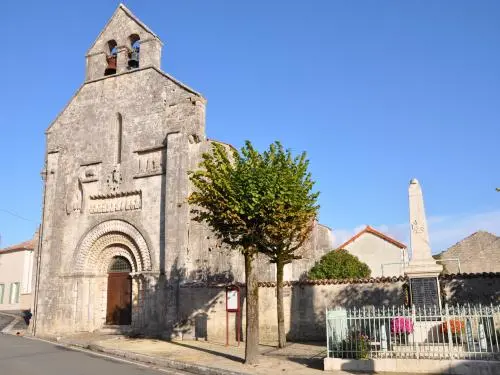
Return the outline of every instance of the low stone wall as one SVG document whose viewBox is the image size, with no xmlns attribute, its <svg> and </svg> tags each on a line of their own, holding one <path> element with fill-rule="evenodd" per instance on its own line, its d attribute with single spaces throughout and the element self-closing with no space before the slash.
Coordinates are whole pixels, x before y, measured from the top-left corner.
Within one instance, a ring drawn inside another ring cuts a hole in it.
<svg viewBox="0 0 500 375">
<path fill-rule="evenodd" d="M 285 282 L 284 293 L 285 327 L 288 341 L 325 341 L 325 312 L 327 308 L 343 307 L 347 308 L 369 306 L 400 306 L 404 304 L 404 285 L 407 280 L 403 277 L 397 278 L 382 278 L 362 280 L 333 280 Z M 179 290 L 178 321 L 173 333 L 187 339 L 208 339 L 213 341 L 226 342 L 226 314 L 225 285 L 184 284 Z M 500 303 L 500 274 L 464 274 L 460 275 L 447 275 L 440 278 L 444 302 L 450 304 L 480 304 Z M 263 343 L 275 342 L 277 338 L 276 290 L 274 282 L 262 282 L 259 290 L 260 338 Z M 244 340 L 245 314 L 245 288 L 241 285 L 240 303 L 242 311 L 239 323 L 240 331 L 240 338 Z M 230 342 L 235 342 L 238 324 L 235 313 L 230 313 L 228 321 L 229 336 Z"/>
<path fill-rule="evenodd" d="M 315 282 L 310 281 L 285 283 L 284 292 L 285 327 L 288 340 L 295 341 L 325 341 L 325 312 L 327 308 L 340 307 L 391 305 L 401 305 L 403 301 L 403 295 L 402 286 L 404 282 L 403 278 L 387 278 L 355 283 L 343 283 L 335 280 Z M 207 286 L 185 285 L 180 288 L 179 321 L 173 333 L 188 339 L 207 339 L 214 341 L 226 342 L 226 313 L 225 286 Z M 274 283 L 261 283 L 259 291 L 260 336 L 261 342 L 274 342 L 277 338 L 277 324 L 276 291 Z M 241 287 L 240 304 L 242 308 L 240 323 L 240 337 L 244 338 L 245 316 L 245 289 Z M 235 341 L 238 323 L 234 312 L 229 314 L 229 335 L 231 343 Z"/>
<path fill-rule="evenodd" d="M 476 273 L 474 274 L 453 274 L 440 277 L 440 283 L 442 295 L 447 303 L 454 305 L 457 304 L 478 304 L 487 305 L 492 304 L 500 304 L 500 273 Z"/>
</svg>

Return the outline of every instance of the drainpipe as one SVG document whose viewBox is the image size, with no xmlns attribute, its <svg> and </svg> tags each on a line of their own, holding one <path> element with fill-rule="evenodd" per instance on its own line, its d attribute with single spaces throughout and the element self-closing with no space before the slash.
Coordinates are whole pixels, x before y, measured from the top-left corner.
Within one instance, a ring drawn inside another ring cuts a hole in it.
<svg viewBox="0 0 500 375">
<path fill-rule="evenodd" d="M 42 214 L 42 220 L 39 231 L 37 251 L 36 277 L 34 292 L 33 305 L 33 326 L 32 330 L 33 336 L 36 336 L 36 329 L 38 318 L 37 314 L 38 306 L 38 298 L 39 292 L 41 256 L 43 234 L 45 211 L 46 194 L 47 176 L 47 158 L 46 156 L 44 170 L 42 173 L 42 178 L 44 181 L 43 191 Z"/>
</svg>

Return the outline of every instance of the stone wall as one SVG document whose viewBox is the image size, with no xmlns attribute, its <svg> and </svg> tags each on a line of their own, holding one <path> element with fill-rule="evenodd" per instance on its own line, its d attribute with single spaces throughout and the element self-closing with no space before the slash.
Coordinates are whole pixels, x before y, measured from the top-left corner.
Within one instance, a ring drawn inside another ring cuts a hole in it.
<svg viewBox="0 0 500 375">
<path fill-rule="evenodd" d="M 325 334 L 325 308 L 371 306 L 383 304 L 388 305 L 401 305 L 403 301 L 402 286 L 404 282 L 403 278 L 393 279 L 379 279 L 374 282 L 364 282 L 357 284 L 342 284 L 335 281 L 315 282 L 310 281 L 286 283 L 284 291 L 285 325 L 288 340 L 295 341 L 323 341 Z M 201 339 L 206 338 L 211 341 L 225 342 L 226 334 L 225 290 L 223 286 L 206 287 L 202 286 L 185 285 L 180 288 L 179 297 L 179 309 L 178 324 L 173 332 L 187 339 L 197 338 Z M 262 283 L 259 292 L 260 324 L 260 341 L 269 343 L 275 341 L 277 336 L 277 321 L 275 288 L 274 283 Z M 229 319 L 230 342 L 234 342 L 236 338 L 236 314 L 231 313 Z M 245 290 L 242 286 L 240 300 L 242 308 L 241 325 L 241 333 L 243 338 L 245 323 Z"/>
<path fill-rule="evenodd" d="M 368 306 L 400 306 L 404 304 L 403 286 L 407 280 L 403 277 L 362 280 L 352 282 L 329 280 L 293 282 L 285 283 L 284 292 L 285 326 L 288 341 L 325 341 L 325 312 L 327 308 L 343 307 L 348 308 Z M 174 334 L 187 339 L 207 339 L 211 341 L 224 343 L 226 338 L 225 286 L 185 285 L 179 288 L 179 314 Z M 481 304 L 500 303 L 500 274 L 476 274 L 474 275 L 447 275 L 439 280 L 443 289 L 443 303 L 454 304 Z M 263 282 L 259 288 L 260 339 L 262 343 L 275 343 L 277 336 L 277 323 L 275 283 Z M 245 318 L 245 290 L 242 286 L 240 297 L 242 312 L 240 324 L 240 337 L 244 338 Z M 232 313 L 229 316 L 229 332 L 230 342 L 236 342 L 236 314 Z"/>
<path fill-rule="evenodd" d="M 441 293 L 447 303 L 452 304 L 480 304 L 487 305 L 492 304 L 500 304 L 500 273 L 483 273 L 481 274 L 453 274 L 440 277 Z"/>
<path fill-rule="evenodd" d="M 460 273 L 500 272 L 500 237 L 484 231 L 478 231 L 460 241 L 443 252 L 434 257 L 440 260 L 444 267 L 444 271 L 451 274 Z M 457 259 L 460 263 L 460 270 L 459 265 Z"/>
</svg>

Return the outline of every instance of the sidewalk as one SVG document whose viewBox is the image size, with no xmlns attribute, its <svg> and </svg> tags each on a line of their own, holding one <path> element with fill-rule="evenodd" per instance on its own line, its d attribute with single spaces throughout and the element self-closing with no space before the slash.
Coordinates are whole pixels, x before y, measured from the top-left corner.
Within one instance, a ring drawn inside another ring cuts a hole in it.
<svg viewBox="0 0 500 375">
<path fill-rule="evenodd" d="M 99 335 L 93 334 L 84 334 L 62 338 L 59 342 L 65 344 L 83 347 L 93 350 L 115 355 L 129 359 L 192 372 L 202 374 L 225 375 L 247 374 L 266 375 L 275 374 L 279 372 L 291 375 L 316 375 L 323 374 L 323 359 L 326 354 L 326 347 L 315 344 L 291 343 L 285 348 L 279 349 L 272 346 L 260 345 L 260 353 L 259 364 L 251 366 L 244 364 L 244 344 L 227 346 L 222 343 L 217 343 L 206 341 L 176 340 L 168 342 L 154 339 L 130 338 L 122 336 Z"/>
<path fill-rule="evenodd" d="M 19 332 L 24 334 L 27 327 L 24 321 L 23 316 L 21 311 L 0 311 L 0 332 L 5 333 Z"/>
</svg>

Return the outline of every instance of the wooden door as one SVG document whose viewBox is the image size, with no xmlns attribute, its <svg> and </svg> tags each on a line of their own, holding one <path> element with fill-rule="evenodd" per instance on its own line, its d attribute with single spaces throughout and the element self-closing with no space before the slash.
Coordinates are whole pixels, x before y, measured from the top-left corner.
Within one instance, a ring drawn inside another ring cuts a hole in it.
<svg viewBox="0 0 500 375">
<path fill-rule="evenodd" d="M 106 320 L 106 324 L 113 325 L 131 325 L 131 288 L 132 290 L 131 278 L 128 273 L 109 273 L 108 276 L 107 310 Z"/>
</svg>

